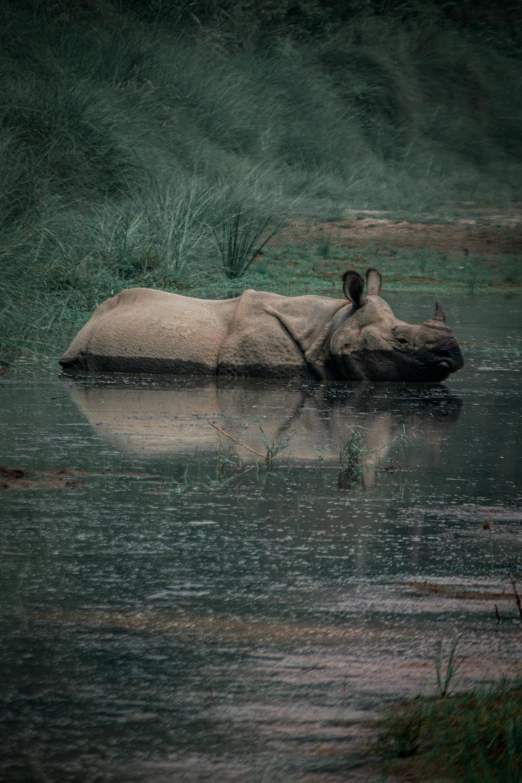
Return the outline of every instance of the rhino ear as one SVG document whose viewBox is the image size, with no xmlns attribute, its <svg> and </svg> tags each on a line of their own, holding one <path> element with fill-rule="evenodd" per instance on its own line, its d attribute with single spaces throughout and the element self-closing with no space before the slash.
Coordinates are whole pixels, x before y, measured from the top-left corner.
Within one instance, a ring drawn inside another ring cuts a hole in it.
<svg viewBox="0 0 522 783">
<path fill-rule="evenodd" d="M 380 273 L 375 268 L 369 268 L 366 273 L 366 292 L 368 296 L 379 296 L 382 284 L 382 277 Z"/>
<path fill-rule="evenodd" d="M 360 274 L 354 271 L 346 271 L 343 275 L 343 291 L 346 298 L 353 303 L 355 309 L 362 307 L 365 303 L 365 300 L 363 299 L 364 281 Z"/>
</svg>

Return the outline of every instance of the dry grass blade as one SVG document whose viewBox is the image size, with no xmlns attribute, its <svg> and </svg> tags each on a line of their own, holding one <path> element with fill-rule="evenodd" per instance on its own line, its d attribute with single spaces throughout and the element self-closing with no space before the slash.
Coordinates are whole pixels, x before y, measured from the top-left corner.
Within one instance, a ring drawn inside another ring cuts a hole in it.
<svg viewBox="0 0 522 783">
<path fill-rule="evenodd" d="M 252 453 L 260 457 L 264 460 L 266 459 L 266 455 L 264 455 L 238 440 L 208 420 L 207 420 L 210 425 L 220 433 L 234 442 L 241 447 L 246 449 Z"/>
<path fill-rule="evenodd" d="M 515 579 L 512 573 L 510 573 L 509 578 L 512 585 L 515 598 L 521 621 L 522 623 L 522 603 L 520 595 L 517 589 L 517 584 Z"/>
</svg>

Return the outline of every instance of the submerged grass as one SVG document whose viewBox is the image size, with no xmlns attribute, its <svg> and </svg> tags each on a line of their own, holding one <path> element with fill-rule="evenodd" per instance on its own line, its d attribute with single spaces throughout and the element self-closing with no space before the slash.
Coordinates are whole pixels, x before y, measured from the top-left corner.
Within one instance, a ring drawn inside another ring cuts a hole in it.
<svg viewBox="0 0 522 783">
<path fill-rule="evenodd" d="M 354 12 L 334 25 L 327 13 L 315 33 L 314 11 L 299 5 L 300 23 L 290 22 L 290 11 L 263 4 L 245 16 L 232 11 L 203 14 L 205 5 L 173 2 L 73 2 L 47 3 L 25 0 L 0 7 L 0 68 L 3 74 L 0 116 L 0 336 L 0 365 L 57 356 L 99 302 L 126 287 L 142 285 L 211 296 L 233 295 L 249 285 L 289 293 L 328 292 L 338 265 L 384 265 L 389 287 L 416 288 L 442 281 L 458 290 L 482 291 L 494 280 L 520 286 L 520 270 L 510 260 L 470 257 L 463 270 L 433 250 L 401 255 L 400 260 L 376 246 L 374 253 L 341 246 L 326 231 L 315 247 L 279 243 L 254 262 L 264 232 L 243 242 L 241 214 L 258 230 L 268 214 L 283 218 L 308 215 L 325 220 L 341 220 L 347 208 L 433 211 L 464 200 L 505 205 L 522 199 L 522 100 L 518 89 L 522 58 L 515 39 L 485 39 L 482 31 L 448 27 L 435 5 L 411 15 Z M 214 237 L 228 231 L 242 252 L 225 250 L 224 275 Z M 282 28 L 277 21 L 281 12 L 287 21 Z M 329 256 L 330 270 L 319 264 Z"/>
</svg>

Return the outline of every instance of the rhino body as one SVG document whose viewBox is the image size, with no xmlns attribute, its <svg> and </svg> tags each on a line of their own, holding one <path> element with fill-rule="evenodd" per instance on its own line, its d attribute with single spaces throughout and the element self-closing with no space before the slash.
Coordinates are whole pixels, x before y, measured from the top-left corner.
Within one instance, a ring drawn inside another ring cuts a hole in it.
<svg viewBox="0 0 522 783">
<path fill-rule="evenodd" d="M 125 290 L 100 305 L 61 358 L 60 363 L 66 371 L 188 374 L 287 378 L 291 377 L 314 378 L 322 380 L 439 382 L 464 365 L 461 353 L 438 302 L 434 318 L 422 324 L 411 325 L 396 319 L 388 304 L 380 297 L 381 275 L 372 269 L 367 272 L 367 291 L 363 298 L 364 281 L 357 272 L 346 272 L 343 278 L 344 300 L 318 296 L 283 297 L 277 294 L 247 290 L 238 298 L 227 300 L 202 300 L 145 288 Z"/>
</svg>

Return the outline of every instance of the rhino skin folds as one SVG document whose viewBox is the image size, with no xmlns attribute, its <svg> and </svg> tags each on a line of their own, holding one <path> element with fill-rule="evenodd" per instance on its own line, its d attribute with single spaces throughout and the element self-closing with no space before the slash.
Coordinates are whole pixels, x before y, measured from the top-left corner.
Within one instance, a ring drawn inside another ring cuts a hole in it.
<svg viewBox="0 0 522 783">
<path fill-rule="evenodd" d="M 227 300 L 202 300 L 145 288 L 127 289 L 98 306 L 91 318 L 74 339 L 59 362 L 67 372 L 94 372 L 155 373 L 270 377 L 275 378 L 303 377 L 322 380 L 440 382 L 463 366 L 462 354 L 438 301 L 434 317 L 421 324 L 409 324 L 397 319 L 389 306 L 380 296 L 382 277 L 376 269 L 369 269 L 366 274 L 366 294 L 364 280 L 357 272 L 347 271 L 343 276 L 344 300 L 311 295 L 286 297 L 271 293 L 247 290 L 238 298 Z"/>
</svg>

